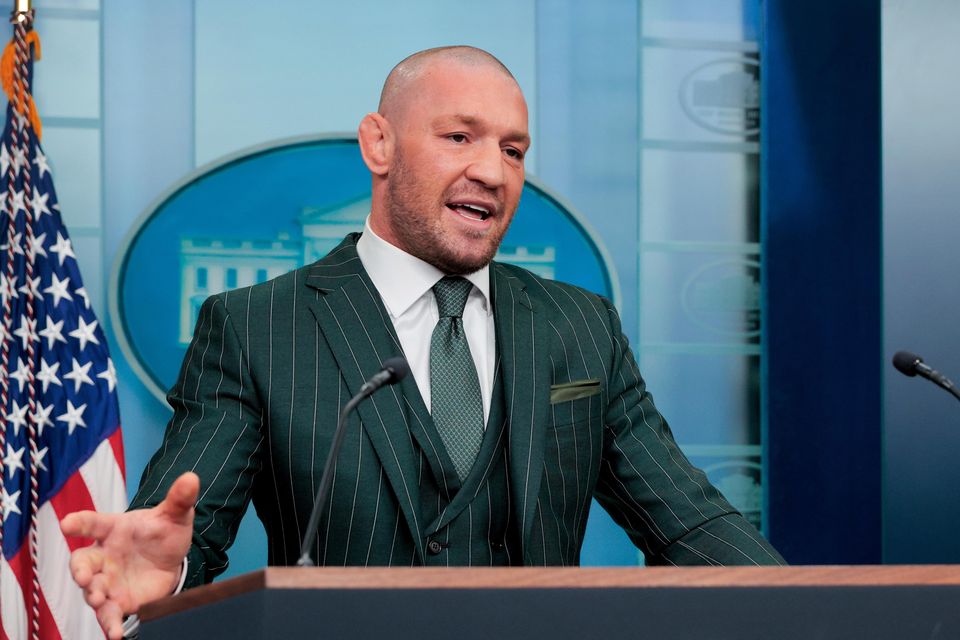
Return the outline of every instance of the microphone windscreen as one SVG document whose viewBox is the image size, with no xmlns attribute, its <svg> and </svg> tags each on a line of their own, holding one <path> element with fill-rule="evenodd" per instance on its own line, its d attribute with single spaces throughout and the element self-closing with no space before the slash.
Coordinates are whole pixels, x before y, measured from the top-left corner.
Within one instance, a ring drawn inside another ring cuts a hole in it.
<svg viewBox="0 0 960 640">
<path fill-rule="evenodd" d="M 383 362 L 381 369 L 390 373 L 390 377 L 387 381 L 387 384 L 395 384 L 407 376 L 410 371 L 409 366 L 405 358 L 400 356 L 389 358 L 389 359 Z"/>
<path fill-rule="evenodd" d="M 907 376 L 913 377 L 917 375 L 916 365 L 924 361 L 916 354 L 904 351 L 899 351 L 893 355 L 893 364 L 898 371 Z"/>
</svg>

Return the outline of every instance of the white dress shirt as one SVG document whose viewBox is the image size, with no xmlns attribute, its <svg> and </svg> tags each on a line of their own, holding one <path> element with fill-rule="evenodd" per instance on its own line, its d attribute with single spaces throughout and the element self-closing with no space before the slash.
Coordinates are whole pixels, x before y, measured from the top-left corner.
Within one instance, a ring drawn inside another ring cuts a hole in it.
<svg viewBox="0 0 960 640">
<path fill-rule="evenodd" d="M 410 368 L 427 409 L 431 410 L 430 359 L 431 336 L 440 316 L 432 287 L 446 275 L 435 267 L 407 253 L 376 235 L 371 228 L 368 219 L 356 248 L 362 264 L 379 293 L 388 312 Z M 472 274 L 463 276 L 474 285 L 467 300 L 463 315 L 463 323 L 471 353 L 477 370 L 483 402 L 484 424 L 488 419 L 491 403 L 495 357 L 495 327 L 490 295 L 489 265 Z"/>
</svg>

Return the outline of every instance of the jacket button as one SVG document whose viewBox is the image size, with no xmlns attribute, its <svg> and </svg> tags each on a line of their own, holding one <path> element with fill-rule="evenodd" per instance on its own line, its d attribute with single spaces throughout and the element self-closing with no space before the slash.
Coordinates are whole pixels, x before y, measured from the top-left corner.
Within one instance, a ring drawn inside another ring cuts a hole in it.
<svg viewBox="0 0 960 640">
<path fill-rule="evenodd" d="M 443 545 L 436 540 L 430 539 L 427 544 L 427 551 L 432 555 L 436 555 L 440 554 L 443 549 Z"/>
</svg>

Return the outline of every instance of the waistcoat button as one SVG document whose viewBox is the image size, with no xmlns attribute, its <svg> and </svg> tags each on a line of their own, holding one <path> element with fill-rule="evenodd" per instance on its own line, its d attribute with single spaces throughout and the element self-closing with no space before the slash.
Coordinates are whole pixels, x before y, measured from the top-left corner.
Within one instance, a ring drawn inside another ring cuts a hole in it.
<svg viewBox="0 0 960 640">
<path fill-rule="evenodd" d="M 427 545 L 427 550 L 430 554 L 435 555 L 440 554 L 443 549 L 443 545 L 436 540 L 430 539 Z"/>
</svg>

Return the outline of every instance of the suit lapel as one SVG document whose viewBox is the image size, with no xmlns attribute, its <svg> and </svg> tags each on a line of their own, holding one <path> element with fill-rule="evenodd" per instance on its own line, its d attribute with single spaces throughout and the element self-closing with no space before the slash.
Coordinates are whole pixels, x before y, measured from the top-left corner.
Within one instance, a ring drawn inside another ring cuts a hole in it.
<svg viewBox="0 0 960 640">
<path fill-rule="evenodd" d="M 367 379 L 377 372 L 383 360 L 402 352 L 386 310 L 361 264 L 355 246 L 358 234 L 351 234 L 341 245 L 313 267 L 308 275 L 306 285 L 316 290 L 309 304 L 351 394 L 356 394 Z M 399 385 L 381 390 L 359 405 L 357 411 L 387 477 L 393 488 L 421 558 L 424 554 L 419 499 L 418 460 L 412 442 L 405 395 L 418 399 L 419 393 L 411 375 Z"/>
<path fill-rule="evenodd" d="M 537 323 L 533 306 L 522 282 L 511 276 L 505 268 L 495 263 L 492 267 L 495 316 L 497 343 L 501 358 L 508 426 L 508 438 L 510 489 L 514 514 L 518 519 L 523 543 L 526 548 L 540 490 L 549 402 L 550 375 L 547 334 Z"/>
</svg>

